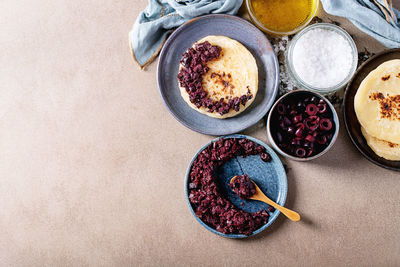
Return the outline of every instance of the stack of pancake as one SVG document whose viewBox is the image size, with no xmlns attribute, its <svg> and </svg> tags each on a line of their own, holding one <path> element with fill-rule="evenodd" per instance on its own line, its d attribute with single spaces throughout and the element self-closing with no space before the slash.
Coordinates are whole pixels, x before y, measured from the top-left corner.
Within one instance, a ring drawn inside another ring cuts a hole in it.
<svg viewBox="0 0 400 267">
<path fill-rule="evenodd" d="M 371 149 L 379 156 L 389 160 L 400 160 L 400 59 L 396 59 L 384 63 L 367 75 L 367 76 L 362 82 L 355 96 L 354 102 L 354 106 L 357 117 L 361 125 L 361 131 Z"/>
</svg>

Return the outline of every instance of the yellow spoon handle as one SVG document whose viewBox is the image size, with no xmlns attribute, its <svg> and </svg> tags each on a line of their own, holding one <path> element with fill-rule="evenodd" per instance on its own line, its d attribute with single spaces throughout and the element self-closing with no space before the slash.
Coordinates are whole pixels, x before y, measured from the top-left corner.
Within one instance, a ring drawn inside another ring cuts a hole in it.
<svg viewBox="0 0 400 267">
<path fill-rule="evenodd" d="M 296 212 L 294 211 L 281 206 L 273 201 L 269 199 L 269 198 L 262 194 L 262 195 L 258 197 L 258 200 L 262 201 L 268 204 L 281 212 L 291 220 L 295 222 L 299 221 L 300 219 L 300 215 Z"/>
</svg>

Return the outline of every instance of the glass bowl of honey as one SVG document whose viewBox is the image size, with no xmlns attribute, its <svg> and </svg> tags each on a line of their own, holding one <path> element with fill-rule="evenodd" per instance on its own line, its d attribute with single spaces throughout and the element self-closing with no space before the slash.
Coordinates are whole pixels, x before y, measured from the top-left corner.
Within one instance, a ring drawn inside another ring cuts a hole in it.
<svg viewBox="0 0 400 267">
<path fill-rule="evenodd" d="M 308 25 L 316 14 L 318 10 L 319 0 L 246 0 L 246 5 L 250 18 L 257 27 L 266 33 L 277 35 L 290 35 L 299 31 Z"/>
</svg>

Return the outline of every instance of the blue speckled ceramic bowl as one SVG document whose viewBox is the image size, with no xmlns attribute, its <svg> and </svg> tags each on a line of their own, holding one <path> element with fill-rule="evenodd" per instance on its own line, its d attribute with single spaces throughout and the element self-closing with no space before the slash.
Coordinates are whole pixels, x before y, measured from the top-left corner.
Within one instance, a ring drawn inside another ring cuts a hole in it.
<svg viewBox="0 0 400 267">
<path fill-rule="evenodd" d="M 238 17 L 218 14 L 199 17 L 186 23 L 174 31 L 166 42 L 160 54 L 157 72 L 157 79 L 159 91 L 163 100 L 171 114 L 186 127 L 198 132 L 211 135 L 225 135 L 239 132 L 251 126 L 259 121 L 268 112 L 274 101 L 277 93 L 279 74 L 279 67 L 277 59 L 272 47 L 265 35 L 251 23 Z M 236 40 L 243 44 L 254 56 L 258 67 L 259 77 L 259 88 L 254 102 L 243 112 L 237 116 L 221 120 L 200 113 L 190 107 L 181 97 L 177 79 L 179 64 L 182 54 L 198 40 L 209 35 L 222 35 Z"/>
<path fill-rule="evenodd" d="M 226 193 L 226 197 L 237 207 L 247 212 L 256 212 L 263 209 L 267 209 L 268 205 L 262 202 L 251 200 L 241 200 L 229 187 L 229 182 L 233 176 L 238 175 L 248 174 L 250 177 L 269 198 L 282 206 L 285 204 L 287 193 L 287 179 L 285 170 L 277 154 L 268 146 L 264 143 L 254 138 L 243 135 L 230 135 L 217 138 L 204 145 L 196 154 L 190 163 L 186 173 L 185 182 L 185 196 L 191 212 L 198 222 L 208 230 L 220 236 L 231 238 L 244 238 L 249 236 L 238 234 L 224 234 L 209 226 L 196 216 L 188 197 L 188 185 L 190 182 L 190 172 L 194 161 L 197 157 L 207 146 L 221 138 L 245 138 L 265 147 L 267 151 L 271 156 L 272 160 L 268 163 L 261 160 L 259 155 L 248 156 L 245 158 L 239 156 L 221 166 L 216 174 L 222 185 L 222 190 Z M 278 216 L 280 212 L 276 210 L 270 214 L 269 222 L 255 231 L 249 237 L 261 232 L 270 226 Z M 240 206 L 244 201 L 245 207 Z"/>
</svg>

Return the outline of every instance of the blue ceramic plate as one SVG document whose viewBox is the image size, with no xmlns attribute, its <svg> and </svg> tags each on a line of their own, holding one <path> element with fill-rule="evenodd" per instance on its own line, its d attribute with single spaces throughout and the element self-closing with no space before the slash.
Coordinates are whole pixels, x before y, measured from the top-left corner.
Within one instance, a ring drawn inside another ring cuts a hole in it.
<svg viewBox="0 0 400 267">
<path fill-rule="evenodd" d="M 173 32 L 166 42 L 161 52 L 158 65 L 157 74 L 158 87 L 161 95 L 168 109 L 175 118 L 188 128 L 201 133 L 212 135 L 224 135 L 239 132 L 251 126 L 260 120 L 268 111 L 274 102 L 277 92 L 278 87 L 279 67 L 277 59 L 272 47 L 268 40 L 263 33 L 250 23 L 238 17 L 218 14 L 219 15 L 207 15 L 192 20 L 183 25 Z M 224 119 L 216 119 L 202 114 L 191 108 L 181 97 L 177 79 L 179 64 L 182 54 L 198 40 L 209 35 L 222 35 L 236 40 L 243 44 L 254 56 L 257 63 L 259 75 L 259 88 L 254 102 L 243 112 L 236 117 Z"/>
<path fill-rule="evenodd" d="M 190 181 L 189 177 L 193 162 L 197 157 L 207 146 L 221 138 L 245 138 L 265 147 L 267 151 L 271 156 L 272 160 L 268 163 L 261 160 L 259 155 L 248 156 L 244 158 L 240 156 L 226 163 L 217 171 L 216 175 L 221 183 L 222 191 L 231 202 L 237 207 L 247 212 L 256 212 L 263 209 L 267 209 L 268 205 L 262 202 L 251 200 L 241 200 L 228 186 L 230 181 L 233 176 L 238 175 L 248 174 L 250 177 L 269 198 L 282 206 L 285 204 L 287 193 L 287 179 L 285 170 L 280 160 L 274 151 L 264 143 L 254 138 L 243 135 L 231 135 L 214 139 L 202 147 L 195 155 L 190 163 L 186 173 L 185 184 L 185 195 L 190 209 L 194 217 L 208 230 L 218 235 L 231 238 L 244 238 L 249 236 L 238 234 L 224 234 L 207 225 L 196 216 L 188 197 L 188 185 Z M 272 224 L 278 216 L 280 212 L 276 209 L 270 216 L 269 221 L 264 225 L 252 233 L 250 236 L 257 234 L 264 230 Z M 240 204 L 244 202 L 244 207 Z"/>
</svg>

